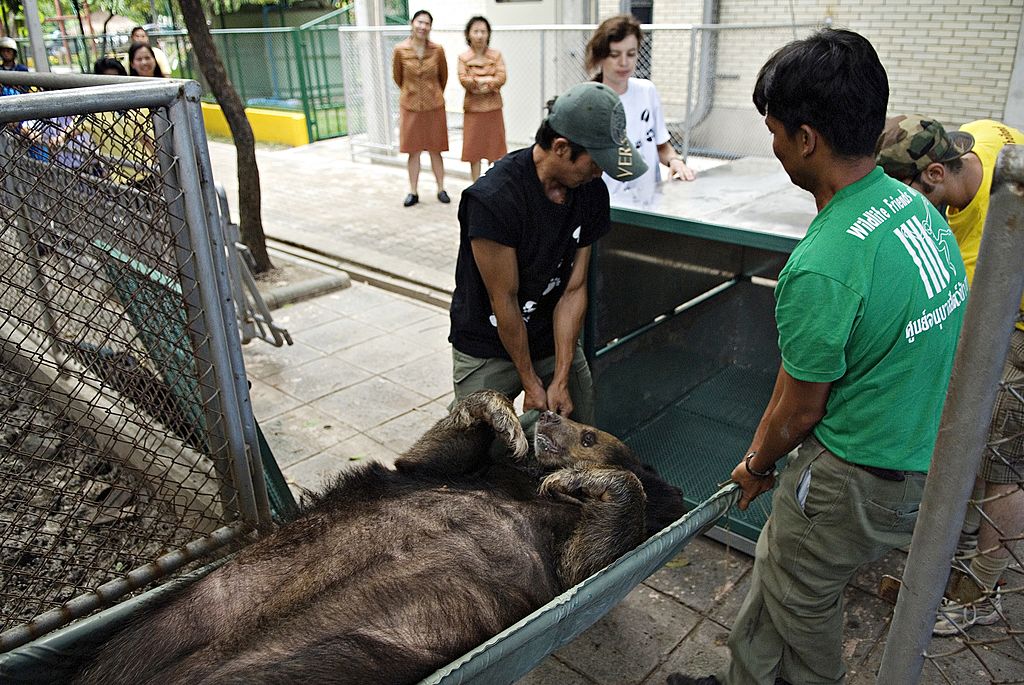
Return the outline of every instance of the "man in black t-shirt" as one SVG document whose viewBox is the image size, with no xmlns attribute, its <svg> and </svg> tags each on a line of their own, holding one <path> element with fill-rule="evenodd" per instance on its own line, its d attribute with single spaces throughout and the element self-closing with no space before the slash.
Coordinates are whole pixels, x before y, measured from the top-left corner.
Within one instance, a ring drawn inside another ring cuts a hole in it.
<svg viewBox="0 0 1024 685">
<path fill-rule="evenodd" d="M 646 172 L 646 165 L 626 137 L 624 111 L 617 95 L 605 85 L 592 82 L 576 85 L 550 104 L 549 115 L 537 130 L 536 145 L 507 154 L 463 193 L 459 209 L 460 243 L 451 313 L 455 402 L 480 388 L 496 389 L 512 398 L 524 391 L 524 411 L 547 409 L 588 424 L 594 424 L 592 380 L 578 340 L 587 304 L 587 270 L 592 243 L 610 230 L 609 195 L 600 174 L 604 171 L 618 180 L 630 180 Z"/>
</svg>

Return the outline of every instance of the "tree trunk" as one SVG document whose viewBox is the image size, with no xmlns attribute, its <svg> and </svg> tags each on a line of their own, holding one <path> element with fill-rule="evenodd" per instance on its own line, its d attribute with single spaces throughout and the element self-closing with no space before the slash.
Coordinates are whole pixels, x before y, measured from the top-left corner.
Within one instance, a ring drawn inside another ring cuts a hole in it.
<svg viewBox="0 0 1024 685">
<path fill-rule="evenodd" d="M 229 79 L 212 38 L 200 0 L 180 0 L 180 6 L 190 40 L 201 71 L 222 110 L 230 129 L 236 149 L 238 182 L 239 226 L 242 242 L 249 248 L 256 263 L 255 272 L 261 273 L 273 268 L 266 247 L 266 241 L 261 218 L 261 194 L 258 168 L 256 161 L 254 135 L 245 114 L 244 105 Z"/>
</svg>

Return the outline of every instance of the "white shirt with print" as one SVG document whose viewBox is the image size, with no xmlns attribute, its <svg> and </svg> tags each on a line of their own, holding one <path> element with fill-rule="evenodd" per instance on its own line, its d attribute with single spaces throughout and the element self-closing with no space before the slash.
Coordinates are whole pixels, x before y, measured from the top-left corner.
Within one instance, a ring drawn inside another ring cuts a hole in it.
<svg viewBox="0 0 1024 685">
<path fill-rule="evenodd" d="M 656 188 L 661 179 L 657 146 L 669 140 L 669 135 L 665 123 L 659 95 L 653 83 L 647 79 L 629 78 L 627 90 L 620 97 L 625 113 L 627 135 L 648 166 L 648 171 L 637 179 L 625 182 L 616 181 L 606 173 L 602 176 L 608 187 L 611 203 L 648 204 L 653 197 Z"/>
</svg>

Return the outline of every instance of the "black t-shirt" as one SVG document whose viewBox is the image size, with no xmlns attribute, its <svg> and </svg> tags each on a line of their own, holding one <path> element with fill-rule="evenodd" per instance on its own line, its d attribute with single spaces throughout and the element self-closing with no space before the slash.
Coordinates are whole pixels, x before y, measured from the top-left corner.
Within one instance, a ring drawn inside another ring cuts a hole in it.
<svg viewBox="0 0 1024 685">
<path fill-rule="evenodd" d="M 532 359 L 539 359 L 554 355 L 553 310 L 568 284 L 577 249 L 591 244 L 610 230 L 609 194 L 601 177 L 568 191 L 564 205 L 548 200 L 537 174 L 531 147 L 512 152 L 500 160 L 469 188 L 463 191 L 459 209 L 460 243 L 456 272 L 456 284 L 451 307 L 451 329 L 449 340 L 457 350 L 475 357 L 510 357 L 500 340 L 487 292 L 473 255 L 471 239 L 484 238 L 516 249 L 519 280 L 518 300 L 526 326 Z"/>
</svg>

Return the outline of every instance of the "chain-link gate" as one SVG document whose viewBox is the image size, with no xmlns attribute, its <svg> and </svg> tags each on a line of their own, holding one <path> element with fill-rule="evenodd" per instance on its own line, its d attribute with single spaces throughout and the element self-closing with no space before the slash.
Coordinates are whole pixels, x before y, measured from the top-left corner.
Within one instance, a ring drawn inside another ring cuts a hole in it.
<svg viewBox="0 0 1024 685">
<path fill-rule="evenodd" d="M 255 425 L 248 396 L 221 229 L 195 82 L 4 72 L 0 77 L 5 93 L 0 110 L 0 344 L 0 628 L 0 652 L 8 650 L 163 576 L 270 522 Z"/>
<path fill-rule="evenodd" d="M 658 88 L 672 144 L 685 156 L 696 154 L 730 158 L 752 155 L 771 156 L 770 138 L 764 134 L 763 121 L 749 98 L 759 68 L 774 51 L 794 38 L 794 31 L 809 31 L 820 24 L 746 24 L 742 25 L 697 25 L 643 26 L 645 36 L 638 59 L 637 76 L 650 78 Z M 509 78 L 502 91 L 507 139 L 511 150 L 530 144 L 543 117 L 547 100 L 589 77 L 584 68 L 585 47 L 596 25 L 560 25 L 550 26 L 494 28 L 490 45 L 502 52 Z M 398 155 L 398 90 L 390 76 L 393 47 L 408 36 L 408 27 L 344 27 L 339 28 L 346 111 L 353 155 Z M 445 94 L 450 150 L 460 150 L 464 90 L 454 72 L 457 55 L 468 48 L 461 30 L 433 29 L 430 38 L 444 47 L 450 72 Z"/>
<path fill-rule="evenodd" d="M 878 683 L 918 683 L 924 669 L 926 682 L 963 683 L 965 651 L 976 659 L 970 682 L 1019 683 L 1024 681 L 1024 584 L 1018 543 L 1024 538 L 1024 333 L 1014 325 L 1022 322 L 1021 300 L 1024 282 L 1024 146 L 1007 145 L 999 157 L 993 181 L 991 198 L 973 283 L 926 488 L 878 678 Z M 971 560 L 983 554 L 1001 557 L 1008 566 L 994 592 L 981 588 Z M 961 535 L 966 510 L 973 511 L 982 531 L 974 545 Z M 1003 483 L 970 500 L 975 477 L 980 473 L 988 483 Z M 941 325 L 941 320 L 924 317 L 914 325 Z M 937 615 L 943 593 L 948 597 Z"/>
</svg>

